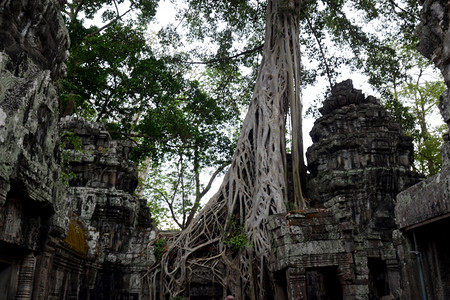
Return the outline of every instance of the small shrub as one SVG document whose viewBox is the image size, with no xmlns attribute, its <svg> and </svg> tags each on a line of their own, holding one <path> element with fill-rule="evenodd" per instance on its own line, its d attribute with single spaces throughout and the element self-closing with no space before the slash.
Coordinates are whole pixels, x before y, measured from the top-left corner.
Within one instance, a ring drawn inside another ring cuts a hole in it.
<svg viewBox="0 0 450 300">
<path fill-rule="evenodd" d="M 167 250 L 167 242 L 164 238 L 160 238 L 155 241 L 154 246 L 153 252 L 155 256 L 156 261 L 159 262 L 161 261 L 163 255 Z"/>
<path fill-rule="evenodd" d="M 238 250 L 242 249 L 247 246 L 251 246 L 250 240 L 248 238 L 244 230 L 244 227 L 241 225 L 235 220 L 231 220 L 228 228 L 224 235 L 223 243 L 229 247 L 234 250 Z"/>
</svg>

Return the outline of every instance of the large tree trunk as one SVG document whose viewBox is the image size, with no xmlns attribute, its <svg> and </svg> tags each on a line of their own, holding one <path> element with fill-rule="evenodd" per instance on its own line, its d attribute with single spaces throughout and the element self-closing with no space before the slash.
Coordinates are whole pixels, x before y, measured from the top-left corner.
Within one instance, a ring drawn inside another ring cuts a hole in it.
<svg viewBox="0 0 450 300">
<path fill-rule="evenodd" d="M 295 199 L 291 199 L 299 206 L 303 205 L 300 184 L 300 167 L 302 163 L 300 80 L 299 19 L 300 1 L 269 0 L 267 6 L 265 42 L 263 56 L 253 96 L 234 155 L 231 166 L 218 193 L 211 199 L 191 225 L 180 234 L 163 257 L 162 266 L 162 295 L 180 295 L 188 285 L 192 268 L 207 268 L 213 275 L 214 281 L 223 285 L 240 299 L 266 299 L 271 290 L 266 284 L 270 278 L 269 262 L 272 254 L 270 238 L 266 226 L 267 216 L 286 212 L 287 192 L 285 125 L 289 106 L 291 107 L 293 140 L 292 148 L 293 152 Z M 242 235 L 248 239 L 248 245 L 236 245 L 236 239 L 231 243 L 232 238 Z"/>
</svg>

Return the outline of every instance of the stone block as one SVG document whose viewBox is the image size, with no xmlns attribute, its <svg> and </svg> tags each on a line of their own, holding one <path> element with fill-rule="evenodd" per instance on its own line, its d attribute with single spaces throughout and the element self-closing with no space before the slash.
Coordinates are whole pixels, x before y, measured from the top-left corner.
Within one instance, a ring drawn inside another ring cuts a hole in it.
<svg viewBox="0 0 450 300">
<path fill-rule="evenodd" d="M 443 216 L 450 213 L 450 187 L 450 173 L 440 173 L 429 178 L 398 194 L 395 208 L 396 222 L 400 228 L 404 228 L 417 225 L 424 222 Z M 416 199 L 427 199 L 427 201 L 416 201 Z"/>
<path fill-rule="evenodd" d="M 368 285 L 362 284 L 350 284 L 352 285 L 347 285 L 343 286 L 344 299 L 355 299 L 368 300 L 369 290 Z"/>
</svg>

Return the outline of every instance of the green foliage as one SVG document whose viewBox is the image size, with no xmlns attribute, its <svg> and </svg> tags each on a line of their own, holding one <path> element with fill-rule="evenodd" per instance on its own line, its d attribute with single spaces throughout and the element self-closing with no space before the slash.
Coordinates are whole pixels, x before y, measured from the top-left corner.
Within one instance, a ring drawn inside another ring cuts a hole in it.
<svg viewBox="0 0 450 300">
<path fill-rule="evenodd" d="M 164 204 L 164 202 L 159 196 L 153 197 L 149 196 L 148 198 L 147 205 L 149 207 L 153 221 L 157 227 L 157 228 L 161 228 L 164 226 L 169 228 L 163 228 L 166 229 L 175 229 L 170 226 L 171 222 L 169 210 Z"/>
<path fill-rule="evenodd" d="M 334 84 L 340 73 L 342 65 L 346 65 L 368 76 L 369 83 L 386 98 L 392 98 L 391 89 L 387 87 L 407 77 L 402 65 L 406 59 L 402 52 L 391 45 L 399 40 L 405 45 L 412 47 L 417 43 L 414 30 L 418 22 L 419 3 L 415 0 L 402 1 L 396 0 L 369 1 L 339 0 L 320 0 L 301 3 L 300 27 L 302 50 L 302 60 L 307 63 L 302 64 L 302 77 L 304 86 L 314 84 L 318 78 L 326 78 L 330 85 Z M 177 6 L 179 10 L 174 24 L 163 30 L 161 34 L 166 46 L 170 45 L 182 54 L 178 59 L 179 63 L 202 62 L 207 66 L 209 72 L 205 78 L 211 78 L 212 86 L 218 92 L 223 91 L 225 95 L 231 95 L 240 99 L 251 99 L 252 85 L 255 79 L 257 67 L 259 63 L 264 36 L 265 16 L 267 1 L 239 1 L 179 0 Z M 182 25 L 187 33 L 187 42 L 198 44 L 192 51 L 180 50 L 186 48 L 180 35 Z M 232 78 L 240 78 L 239 82 L 234 83 Z"/>
<path fill-rule="evenodd" d="M 181 189 L 178 174 L 182 169 L 177 164 L 177 169 L 173 170 L 167 170 L 168 166 L 164 164 L 162 165 L 154 166 L 147 169 L 148 178 L 145 187 L 149 207 L 153 218 L 157 226 L 162 227 L 165 229 L 171 229 L 175 226 L 179 228 L 182 226 L 182 220 L 178 221 L 177 213 L 182 209 L 182 206 L 178 205 L 183 200 L 178 197 L 188 197 L 188 193 L 185 189 L 184 193 L 180 193 L 179 189 Z M 188 189 L 192 185 L 187 185 Z M 177 220 L 180 224 L 176 224 Z"/>
<path fill-rule="evenodd" d="M 85 0 L 81 1 L 77 0 L 69 0 L 64 2 L 65 6 L 63 12 L 64 12 L 68 22 L 76 20 L 80 18 L 79 14 L 83 13 L 84 17 L 88 19 L 94 19 L 102 10 L 102 20 L 105 22 L 110 22 L 116 19 L 124 19 L 123 16 L 132 12 L 134 13 L 134 22 L 139 21 L 140 24 L 144 24 L 150 21 L 154 17 L 159 0 L 127 0 L 129 1 L 121 0 Z M 125 3 L 127 7 L 127 11 L 121 13 L 118 11 L 120 6 L 123 6 Z"/>
<path fill-rule="evenodd" d="M 264 40 L 266 1 L 252 1 L 179 0 L 177 21 L 158 32 L 157 44 L 150 44 L 145 30 L 154 15 L 158 0 L 132 0 L 124 10 L 118 6 L 126 4 L 124 0 L 80 1 L 68 1 L 65 10 L 71 41 L 68 76 L 62 83 L 61 96 L 63 112 L 105 122 L 113 137 L 131 139 L 136 143 L 131 157 L 138 162 L 146 161 L 149 165 L 150 206 L 154 216 L 170 216 L 183 229 L 199 208 L 205 186 L 198 177 L 208 168 L 221 169 L 232 156 L 235 136 L 229 133 L 238 125 L 240 110 L 251 98 Z M 414 132 L 414 116 L 397 92 L 408 80 L 408 72 L 412 67 L 410 50 L 416 42 L 413 31 L 418 21 L 418 4 L 416 0 L 394 1 L 319 0 L 302 3 L 300 31 L 303 59 L 313 63 L 303 65 L 302 76 L 304 85 L 313 84 L 318 77 L 326 77 L 331 86 L 339 75 L 340 67 L 345 64 L 366 74 L 370 82 L 386 100 L 386 104 L 409 131 Z M 81 18 L 92 19 L 101 12 L 104 24 L 100 26 L 90 26 Z M 396 46 L 398 40 L 402 40 L 402 45 Z M 186 43 L 195 45 L 187 48 Z M 431 156 L 426 150 L 424 156 Z"/>
<path fill-rule="evenodd" d="M 166 66 L 162 60 L 155 58 L 151 50 L 146 44 L 143 30 L 129 25 L 116 23 L 106 29 L 99 35 L 85 37 L 79 41 L 75 40 L 71 48 L 71 54 L 68 64 L 68 77 L 63 81 L 62 98 L 63 104 L 67 104 L 70 100 L 75 101 L 76 114 L 94 117 L 98 121 L 102 120 L 117 125 L 120 131 L 126 133 L 134 130 L 135 116 L 154 110 L 179 94 L 183 84 L 183 80 L 180 75 L 176 75 Z M 91 32 L 96 28 L 91 28 L 84 31 Z M 77 33 L 72 31 L 72 35 Z"/>
<path fill-rule="evenodd" d="M 413 31 L 418 21 L 418 4 L 411 2 L 405 9 L 407 16 L 400 14 L 396 1 L 380 1 L 376 2 L 368 1 L 342 1 L 338 4 L 326 0 L 327 5 L 322 14 L 318 14 L 319 19 L 325 24 L 323 28 L 332 33 L 332 37 L 339 49 L 344 50 L 340 53 L 336 53 L 341 60 L 367 75 L 370 84 L 379 90 L 382 94 L 386 92 L 383 86 L 406 76 L 399 62 L 402 56 L 398 50 L 390 46 L 393 41 L 401 40 L 406 44 L 415 44 L 416 42 Z M 359 18 L 350 18 L 350 12 L 359 12 Z M 342 59 L 343 55 L 349 59 Z M 354 56 L 349 56 L 349 51 Z"/>
<path fill-rule="evenodd" d="M 442 119 L 437 111 L 437 106 L 440 96 L 446 88 L 445 83 L 439 80 L 435 81 L 424 81 L 422 84 L 419 77 L 418 81 L 405 84 L 402 89 L 398 92 L 398 96 L 405 100 L 402 101 L 409 104 L 409 111 L 415 120 L 415 126 L 406 132 L 414 138 L 415 144 L 415 164 L 417 171 L 428 176 L 438 173 L 440 171 L 442 163 L 440 148 L 443 142 L 442 136 L 445 126 Z"/>
<path fill-rule="evenodd" d="M 179 61 L 183 55 L 169 50 L 154 51 L 154 45 L 149 42 L 146 29 L 155 12 L 157 1 L 142 1 L 105 0 L 101 1 L 69 1 L 65 10 L 67 24 L 71 39 L 70 57 L 68 63 L 68 77 L 61 82 L 60 94 L 63 114 L 74 114 L 92 120 L 105 122 L 114 139 L 131 139 L 135 144 L 130 157 L 137 162 L 146 162 L 150 170 L 150 207 L 158 222 L 166 222 L 168 214 L 171 219 L 181 216 L 180 227 L 184 227 L 199 209 L 204 187 L 198 175 L 206 168 L 221 168 L 231 158 L 233 143 L 226 127 L 236 124 L 240 111 L 241 100 L 236 99 L 235 86 L 240 85 L 237 67 L 217 69 L 204 68 L 197 79 L 219 78 L 220 86 L 209 84 L 216 80 L 199 82 L 194 76 L 189 76 L 193 66 Z M 103 26 L 87 25 L 81 14 L 88 20 L 101 15 Z M 161 168 L 164 164 L 172 167 Z M 168 30 L 168 35 L 175 32 Z M 164 38 L 164 31 L 159 35 Z"/>
<path fill-rule="evenodd" d="M 289 212 L 296 211 L 297 209 L 297 208 L 294 203 L 290 202 L 286 202 L 285 204 L 286 206 L 286 210 Z"/>
<path fill-rule="evenodd" d="M 389 98 L 382 103 L 385 107 L 391 114 L 400 124 L 404 130 L 408 133 L 408 132 L 412 132 L 415 126 L 415 119 L 414 115 L 410 112 L 410 108 L 407 106 L 397 98 Z"/>
<path fill-rule="evenodd" d="M 180 150 L 172 155 L 167 154 L 164 162 L 151 164 L 146 171 L 148 176 L 145 188 L 149 200 L 148 204 L 157 223 L 169 228 L 173 229 L 173 225 L 179 228 L 185 228 L 192 220 L 197 211 L 201 208 L 201 200 L 210 187 L 200 183 L 200 173 L 211 168 L 210 166 L 215 167 L 220 172 L 229 162 L 224 160 L 221 165 L 216 165 L 220 159 L 220 152 L 214 152 L 215 145 L 211 144 L 212 152 L 205 143 L 205 151 L 200 152 L 198 148 L 189 148 L 181 144 L 173 150 Z M 231 143 L 225 146 L 232 150 Z M 212 142 L 214 137 L 210 136 Z"/>
<path fill-rule="evenodd" d="M 443 139 L 442 137 L 443 131 L 448 130 L 441 127 L 426 136 L 417 143 L 417 149 L 415 152 L 415 160 L 417 168 L 419 172 L 428 176 L 436 174 L 440 172 L 442 165 L 442 158 L 440 149 L 443 143 Z"/>
<path fill-rule="evenodd" d="M 69 171 L 71 162 L 79 161 L 78 153 L 79 154 L 83 153 L 83 145 L 80 138 L 72 132 L 67 131 L 62 134 L 61 139 L 60 147 L 61 159 L 61 164 L 60 181 L 64 186 L 69 186 L 70 181 L 76 177 L 75 172 Z"/>
<path fill-rule="evenodd" d="M 402 59 L 398 62 L 404 72 L 404 76 L 393 81 L 389 81 L 384 84 L 386 99 L 384 103 L 385 106 L 402 126 L 406 134 L 414 138 L 415 151 L 414 155 L 415 161 L 415 167 L 417 171 L 427 176 L 435 174 L 440 171 L 441 163 L 440 147 L 442 144 L 442 129 L 443 121 L 438 113 L 437 106 L 440 96 L 445 89 L 445 85 L 441 77 L 433 67 L 430 62 L 409 45 L 404 44 L 400 44 L 395 46 Z"/>
<path fill-rule="evenodd" d="M 158 238 L 154 243 L 153 248 L 153 252 L 155 256 L 156 262 L 160 262 L 164 253 L 167 251 L 167 241 L 163 238 Z"/>
<path fill-rule="evenodd" d="M 174 25 L 170 25 L 159 32 L 159 36 L 167 52 L 171 51 L 177 53 L 173 58 L 178 64 L 188 68 L 196 67 L 199 62 L 204 70 L 201 76 L 202 87 L 214 98 L 227 103 L 230 107 L 239 108 L 239 105 L 246 104 L 251 99 L 256 73 L 260 58 L 264 36 L 265 4 L 254 1 L 217 1 L 193 0 L 185 1 L 178 1 L 179 12 L 176 16 L 180 18 L 174 21 Z M 179 30 L 181 26 L 185 27 L 186 36 L 181 35 Z M 183 40 L 198 46 L 194 47 L 186 46 Z"/>
<path fill-rule="evenodd" d="M 248 238 L 243 226 L 237 221 L 233 219 L 229 219 L 228 227 L 226 227 L 222 242 L 233 250 L 240 250 L 247 246 L 251 246 L 251 242 Z"/>
<path fill-rule="evenodd" d="M 61 136 L 61 140 L 60 147 L 62 149 L 72 149 L 78 152 L 82 152 L 83 150 L 83 145 L 81 140 L 79 136 L 75 135 L 75 133 L 69 131 L 65 131 Z"/>
<path fill-rule="evenodd" d="M 158 113 L 146 115 L 138 126 L 139 130 L 159 139 L 141 139 L 141 146 L 136 148 L 134 152 L 135 157 L 142 158 L 153 152 L 152 160 L 149 164 L 147 188 L 153 215 L 161 222 L 167 222 L 167 212 L 172 220 L 180 228 L 185 228 L 200 208 L 202 198 L 209 187 L 205 186 L 201 183 L 200 174 L 209 169 L 223 169 L 228 163 L 234 149 L 233 136 L 227 133 L 226 126 L 229 126 L 229 120 L 235 117 L 235 112 L 230 112 L 229 106 L 214 99 L 201 90 L 197 81 L 190 81 L 183 94 L 161 106 Z"/>
<path fill-rule="evenodd" d="M 71 180 L 76 178 L 76 176 L 74 172 L 67 172 L 63 170 L 62 169 L 59 176 L 59 180 L 63 185 L 68 187 Z"/>
</svg>

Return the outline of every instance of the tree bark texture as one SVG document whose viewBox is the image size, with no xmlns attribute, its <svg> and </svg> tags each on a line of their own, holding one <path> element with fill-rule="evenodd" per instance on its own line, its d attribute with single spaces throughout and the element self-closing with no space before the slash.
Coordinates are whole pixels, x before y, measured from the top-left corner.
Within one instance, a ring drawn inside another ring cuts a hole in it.
<svg viewBox="0 0 450 300">
<path fill-rule="evenodd" d="M 296 197 L 295 202 L 298 207 L 302 207 L 303 200 L 300 185 L 300 169 L 303 163 L 302 158 L 300 80 L 299 15 L 301 0 L 269 0 L 267 5 L 265 42 L 263 56 L 256 83 L 254 92 L 231 165 L 217 194 L 210 200 L 192 223 L 172 242 L 161 263 L 161 297 L 181 295 L 188 287 L 194 270 L 203 268 L 212 274 L 214 282 L 222 284 L 228 292 L 236 295 L 238 299 L 266 299 L 271 293 L 271 287 L 266 284 L 271 281 L 270 262 L 272 254 L 270 237 L 266 227 L 267 217 L 272 214 L 285 213 L 287 197 L 286 152 L 286 120 L 289 108 L 291 108 L 293 140 L 292 140 L 294 184 Z M 245 242 L 236 247 L 231 240 L 243 233 Z"/>
</svg>

